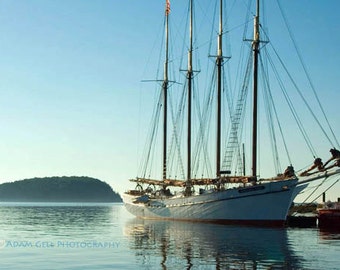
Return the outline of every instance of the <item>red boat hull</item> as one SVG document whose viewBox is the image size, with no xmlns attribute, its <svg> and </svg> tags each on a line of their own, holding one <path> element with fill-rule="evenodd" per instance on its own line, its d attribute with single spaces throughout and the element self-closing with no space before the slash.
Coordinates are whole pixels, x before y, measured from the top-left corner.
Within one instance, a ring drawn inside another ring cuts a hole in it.
<svg viewBox="0 0 340 270">
<path fill-rule="evenodd" d="M 340 209 L 321 209 L 319 210 L 318 211 L 318 226 L 323 228 L 324 227 L 340 228 Z"/>
</svg>

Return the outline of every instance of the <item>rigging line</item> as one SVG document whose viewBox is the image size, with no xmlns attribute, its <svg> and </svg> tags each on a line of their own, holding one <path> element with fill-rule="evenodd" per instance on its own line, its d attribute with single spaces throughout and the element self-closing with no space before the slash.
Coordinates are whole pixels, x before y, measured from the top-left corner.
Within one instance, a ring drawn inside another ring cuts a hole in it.
<svg viewBox="0 0 340 270">
<path fill-rule="evenodd" d="M 250 79 L 250 74 L 252 67 L 252 53 L 251 50 L 248 56 L 248 60 L 245 71 L 244 76 L 243 82 L 241 86 L 241 91 L 239 91 L 238 97 L 235 108 L 230 108 L 229 111 L 231 123 L 229 130 L 228 129 L 227 146 L 224 155 L 223 161 L 225 167 L 231 167 L 227 169 L 231 169 L 235 157 L 234 153 L 239 147 L 239 141 L 242 133 L 243 125 L 242 125 L 245 113 L 244 106 L 248 92 L 249 85 Z"/>
<path fill-rule="evenodd" d="M 195 114 L 198 120 L 198 131 L 199 131 L 199 120 L 200 120 L 199 116 L 201 113 L 201 109 L 199 101 L 200 100 L 199 95 L 199 91 L 195 91 L 195 90 L 191 93 L 193 94 L 192 99 L 193 100 L 194 108 L 196 108 L 196 110 L 194 110 L 196 114 Z M 194 149 L 193 147 L 192 156 L 192 164 L 195 164 L 195 160 L 197 159 L 198 150 L 199 149 L 195 148 L 197 146 L 196 142 L 197 138 L 196 137 L 194 143 L 195 145 Z M 192 89 L 196 89 L 195 82 L 195 80 L 192 80 Z M 196 176 L 196 172 L 194 166 L 192 166 L 192 174 Z M 199 137 L 199 132 L 197 132 L 198 134 Z"/>
<path fill-rule="evenodd" d="M 323 193 L 325 193 L 335 185 L 340 179 L 340 178 L 339 178 L 335 180 L 335 182 L 331 185 L 318 196 L 312 201 L 315 201 L 322 196 Z"/>
<path fill-rule="evenodd" d="M 300 61 L 310 85 L 316 99 L 324 117 L 330 131 L 336 143 L 338 148 L 340 147 L 339 143 L 331 126 L 319 98 L 316 91 L 313 83 L 309 74 L 307 70 L 307 68 L 303 60 L 302 56 L 298 47 L 294 36 L 285 14 L 279 1 L 277 0 L 278 5 L 280 9 L 282 15 L 292 41 L 295 48 Z M 325 132 L 323 128 L 322 129 L 323 131 L 332 146 L 334 146 L 334 145 L 328 136 Z"/>
<path fill-rule="evenodd" d="M 243 124 L 239 124 L 238 131 L 239 140 L 241 140 L 241 137 L 243 133 L 244 123 L 245 114 L 245 110 L 244 109 L 247 98 L 247 96 L 249 92 L 250 79 L 250 75 L 252 68 L 252 59 L 253 55 L 251 51 L 252 50 L 249 50 L 248 63 L 245 73 L 245 74 L 242 87 L 242 96 L 238 105 L 240 107 L 236 110 L 242 109 L 241 113 L 240 113 L 238 121 Z M 243 161 L 240 165 L 243 167 Z"/>
<path fill-rule="evenodd" d="M 283 142 L 284 147 L 289 163 L 292 164 L 290 155 L 288 149 L 286 141 L 284 137 L 283 130 L 281 124 L 279 120 L 278 114 L 274 101 L 271 91 L 268 88 L 269 92 L 269 96 L 270 102 L 274 112 L 276 121 L 281 135 L 281 138 Z M 269 84 L 268 81 L 267 84 Z"/>
<path fill-rule="evenodd" d="M 211 23 L 211 28 L 210 35 L 209 44 L 208 53 L 210 52 L 212 47 L 213 33 L 215 32 L 214 29 L 214 24 L 215 23 Z M 217 8 L 217 2 L 219 1 L 215 1 L 214 11 L 213 14 L 214 14 L 213 17 L 213 22 L 215 22 L 216 18 Z"/>
<path fill-rule="evenodd" d="M 244 26 L 244 25 L 249 23 L 253 19 L 250 19 L 244 23 L 236 25 L 237 26 L 229 27 L 228 20 L 231 17 L 228 15 L 232 13 L 232 9 L 234 8 L 237 1 L 238 0 L 233 0 L 235 1 L 231 4 L 230 11 L 231 12 L 226 12 L 228 11 L 227 4 L 223 5 L 223 10 L 224 8 L 223 14 L 225 14 L 224 18 L 225 18 L 223 23 L 223 27 L 222 28 L 224 29 L 221 34 L 222 34 L 223 37 L 224 35 L 240 28 Z M 220 31 L 215 31 L 215 33 L 218 33 Z M 229 45 L 230 45 L 230 42 L 226 43 Z"/>
<path fill-rule="evenodd" d="M 155 144 L 157 134 L 159 129 L 158 128 L 158 127 L 160 123 L 160 117 L 162 105 L 162 99 L 163 94 L 160 90 L 159 101 L 157 105 L 156 113 L 154 116 L 152 133 L 150 138 L 149 145 L 146 149 L 151 149 L 149 150 L 148 151 L 147 160 L 146 160 L 144 172 L 146 173 L 148 169 L 148 173 L 149 177 L 150 177 L 152 173 L 155 156 L 156 146 L 156 142 Z"/>
<path fill-rule="evenodd" d="M 326 177 L 320 184 L 315 187 L 315 188 L 309 196 L 308 195 L 306 199 L 305 197 L 305 200 L 301 203 L 304 203 L 318 190 L 320 186 L 324 184 L 324 183 L 327 179 Z"/>
<path fill-rule="evenodd" d="M 243 40 L 247 40 L 247 35 L 250 21 L 254 21 L 252 20 L 254 19 L 250 18 L 251 14 L 253 18 L 256 15 L 252 12 L 251 7 L 251 3 L 254 1 L 250 0 L 248 2 L 246 15 L 245 24 L 243 35 Z"/>
<path fill-rule="evenodd" d="M 234 26 L 230 28 L 228 28 L 226 27 L 224 31 L 223 30 L 222 34 L 226 34 L 238 29 L 246 25 L 247 26 L 248 26 L 249 23 L 253 21 L 252 17 L 251 19 L 250 19 L 244 23 Z M 244 27 L 244 29 L 248 29 L 246 28 L 248 27 Z M 248 31 L 243 31 L 246 32 Z M 244 34 L 243 36 L 245 36 Z"/>
<path fill-rule="evenodd" d="M 161 73 L 160 69 L 163 68 L 163 64 L 162 66 L 161 62 L 163 58 L 162 56 L 163 52 L 164 45 L 165 41 L 165 31 L 163 31 L 162 38 L 161 37 L 161 42 L 159 51 L 157 68 L 156 77 L 157 78 L 159 78 L 159 74 Z M 164 19 L 163 24 L 163 29 L 165 29 L 166 21 L 165 17 Z"/>
<path fill-rule="evenodd" d="M 231 81 L 230 76 L 230 72 L 228 72 L 228 81 L 226 78 L 226 72 L 223 70 L 225 70 L 224 65 L 222 66 L 223 72 L 222 70 L 223 77 L 223 91 L 222 91 L 225 95 L 225 97 L 227 102 L 228 114 L 230 117 L 231 119 L 233 108 L 233 99 L 231 93 L 231 87 L 230 85 L 226 87 L 227 88 L 225 91 L 225 84 L 224 82 L 229 82 Z M 229 88 L 229 92 L 228 90 Z"/>
<path fill-rule="evenodd" d="M 192 65 L 196 66 L 196 68 L 197 70 L 192 73 L 192 82 L 196 75 L 194 74 L 198 74 L 200 71 L 201 64 L 200 63 L 200 58 L 198 54 L 198 51 L 200 47 L 196 44 L 198 44 L 198 36 L 197 31 L 198 28 L 196 24 L 197 20 L 196 19 L 196 1 L 194 1 L 193 4 L 194 5 L 193 12 L 193 49 L 192 47 L 193 53 L 193 57 L 195 61 L 195 64 Z M 188 18 L 189 20 L 189 15 Z"/>
<path fill-rule="evenodd" d="M 243 74 L 246 74 L 246 70 L 249 68 L 249 64 L 251 69 L 252 67 L 251 63 L 248 62 L 253 60 L 250 60 L 249 57 L 253 57 L 252 51 L 247 49 L 248 50 L 244 49 L 247 45 L 245 45 L 249 43 L 249 41 L 245 38 L 246 34 L 243 34 L 243 41 L 247 41 L 246 42 L 242 42 L 241 45 L 239 57 L 240 60 L 238 61 L 237 72 L 236 78 L 241 78 L 239 77 Z M 245 79 L 247 77 L 243 77 L 245 78 L 241 82 L 241 80 L 235 80 L 234 88 L 238 88 L 237 84 L 238 81 L 240 82 L 244 84 Z M 248 54 L 246 53 L 244 52 L 248 52 Z M 240 86 L 243 87 L 245 87 L 244 86 Z M 247 24 L 248 26 L 248 21 Z M 248 64 L 243 64 L 246 63 Z"/>
<path fill-rule="evenodd" d="M 209 145 L 208 145 L 210 134 L 210 128 L 207 128 L 208 124 L 211 123 L 212 113 L 212 104 L 214 100 L 215 92 L 216 86 L 215 88 L 216 78 L 216 66 L 214 66 L 214 70 L 210 85 L 213 87 L 208 91 L 209 93 L 207 97 L 206 103 L 204 111 L 204 116 L 202 124 L 202 133 L 201 142 L 202 146 L 204 163 L 205 167 L 203 168 L 206 173 L 210 175 L 212 171 L 209 156 L 209 150 L 208 152 Z"/>
<path fill-rule="evenodd" d="M 223 6 L 223 10 L 222 13 L 224 14 L 223 19 L 222 25 L 222 29 L 227 29 L 229 14 L 227 11 L 227 5 L 225 4 L 221 5 Z M 224 33 L 226 32 L 222 31 L 222 35 L 224 35 Z M 224 2 L 226 2 L 225 0 Z"/>
<path fill-rule="evenodd" d="M 140 167 L 141 163 L 139 159 L 140 155 L 140 151 L 144 151 L 141 148 L 141 147 L 137 142 L 140 137 L 141 137 L 141 133 L 142 111 L 142 94 L 141 87 L 140 85 L 139 94 L 138 111 L 138 125 L 136 141 L 137 148 L 136 149 L 136 158 L 137 156 L 135 163 L 136 168 L 138 168 L 137 172 L 137 176 L 139 171 L 140 173 Z"/>
<path fill-rule="evenodd" d="M 181 51 L 179 67 L 183 67 L 182 66 L 184 59 L 185 52 L 185 48 L 187 48 L 187 46 L 186 42 L 184 42 L 182 43 L 182 47 Z M 189 24 L 189 16 L 186 16 L 186 19 L 184 29 L 185 29 L 184 34 L 185 38 L 187 35 L 187 32 L 189 28 L 188 26 Z M 186 14 L 189 14 L 190 6 L 188 3 L 187 10 Z M 184 41 L 186 39 L 184 38 L 183 38 Z M 180 71 L 182 70 L 181 68 Z"/>
<path fill-rule="evenodd" d="M 264 61 L 266 58 L 264 60 L 260 54 L 259 59 L 260 67 L 262 71 L 261 74 L 262 74 L 262 78 L 264 85 L 264 89 L 263 93 L 265 104 L 265 108 L 267 112 L 266 115 L 267 116 L 268 126 L 272 151 L 273 161 L 276 173 L 278 174 L 278 173 L 282 172 L 279 157 L 277 145 L 276 133 L 275 133 L 273 117 L 273 109 L 274 103 L 270 103 L 271 92 L 270 89 L 271 89 L 270 84 L 268 77 L 268 61 Z M 265 50 L 265 46 L 264 49 L 262 50 Z"/>
<path fill-rule="evenodd" d="M 175 107 L 173 104 L 173 100 L 171 97 L 170 100 L 171 114 L 173 126 L 173 130 L 172 139 L 169 151 L 169 158 L 176 155 L 172 152 L 177 152 L 178 164 L 181 175 L 182 173 L 182 178 L 184 178 L 184 169 L 181 152 L 180 141 L 181 135 L 183 128 L 183 114 L 185 105 L 186 93 L 185 91 L 182 91 L 182 95 L 180 99 L 180 102 L 178 106 L 177 114 L 175 115 L 174 109 Z M 173 166 L 174 159 L 173 157 L 170 168 Z M 169 174 L 171 173 L 169 170 Z M 171 96 L 171 91 L 170 94 Z"/>
<path fill-rule="evenodd" d="M 156 38 L 157 37 L 153 43 L 153 44 L 149 53 L 146 61 L 146 64 L 143 70 L 142 75 L 143 73 L 142 77 L 144 77 L 145 73 L 149 70 L 148 66 L 149 68 L 150 63 L 153 58 L 154 52 L 157 46 L 158 49 L 158 39 L 159 40 L 161 40 L 161 45 L 159 48 L 163 48 L 164 36 L 165 19 L 163 25 L 160 25 L 158 30 L 154 32 L 158 33 L 156 34 Z M 157 76 L 156 78 L 158 77 L 160 64 L 162 59 L 161 57 L 162 49 L 159 49 L 158 62 L 157 68 L 158 67 L 156 74 Z M 161 38 L 158 37 L 161 36 Z M 161 33 L 163 34 L 160 34 Z"/>
<path fill-rule="evenodd" d="M 151 155 L 152 148 L 148 147 L 148 143 L 146 143 L 145 142 L 144 148 L 140 150 L 142 154 L 143 157 L 147 156 L 147 158 L 142 159 L 138 162 L 136 163 L 139 163 L 138 168 L 139 166 L 138 173 L 139 173 L 143 175 L 144 178 L 145 176 L 147 167 L 150 162 L 149 161 L 152 154 Z M 147 63 L 145 68 L 144 69 L 143 74 L 145 74 L 148 68 L 146 67 L 150 65 L 151 57 L 152 59 L 153 52 L 157 46 L 158 46 L 156 41 L 154 41 L 152 47 L 151 51 L 148 58 L 146 62 Z M 162 35 L 161 39 L 161 44 L 160 48 L 163 48 L 164 40 L 164 33 L 165 19 L 163 25 L 160 25 L 158 31 L 155 32 L 159 33 L 155 36 L 159 37 L 158 36 Z M 160 73 L 162 49 L 159 49 L 158 52 L 159 53 L 158 58 L 158 63 L 155 74 L 157 79 L 158 78 Z M 158 107 L 158 105 L 154 106 L 154 110 L 153 112 L 150 123 L 155 122 L 155 120 L 151 120 L 158 117 L 156 117 L 156 111 Z M 151 127 L 155 125 L 150 125 L 150 128 L 148 137 L 150 138 L 154 136 L 155 136 L 155 134 L 151 135 L 149 135 L 156 131 L 152 131 Z M 159 92 L 157 91 L 156 90 L 155 95 L 153 100 L 156 100 L 156 105 L 158 100 L 157 96 L 159 96 Z M 146 142 L 147 142 L 151 139 L 146 139 Z M 150 140 L 150 145 L 152 145 L 151 141 Z M 140 104 L 140 108 L 141 110 L 141 106 Z M 147 153 L 146 155 L 144 154 Z"/>
<path fill-rule="evenodd" d="M 195 167 L 195 172 L 198 173 L 199 168 L 198 163 L 199 165 L 199 158 L 201 154 L 201 152 L 203 152 L 203 156 L 205 159 L 205 168 L 202 168 L 203 170 L 206 169 L 209 176 L 212 171 L 211 166 L 208 157 L 208 152 L 206 144 L 204 143 L 206 135 L 205 134 L 206 130 L 204 123 L 207 123 L 207 118 L 211 118 L 212 117 L 207 115 L 209 111 L 205 109 L 205 106 L 203 109 L 203 114 L 200 103 L 200 99 L 196 99 L 197 102 L 195 102 L 196 106 L 196 110 L 197 116 L 199 122 L 198 129 L 198 135 L 196 139 L 195 146 L 196 144 L 195 150 L 196 148 L 195 153 L 193 157 L 193 167 Z M 194 98 L 196 98 L 196 93 L 198 97 L 199 92 L 197 91 L 193 91 L 194 95 Z M 206 97 L 203 99 L 209 102 L 209 99 Z M 207 108 L 210 106 L 206 104 Z"/>
<path fill-rule="evenodd" d="M 228 108 L 229 118 L 231 123 L 227 131 L 228 136 L 226 136 L 226 139 L 224 143 L 226 148 L 224 155 L 223 162 L 224 166 L 228 167 L 228 165 L 232 163 L 231 158 L 227 158 L 231 155 L 227 155 L 228 149 L 228 144 L 232 143 L 230 138 L 232 132 L 236 134 L 235 135 L 236 137 L 237 131 L 236 129 L 235 131 L 235 127 L 239 124 L 235 122 L 235 115 L 236 113 L 234 107 L 234 102 L 231 101 L 234 100 L 234 97 L 230 97 L 230 93 L 228 96 L 226 92 L 226 96 Z M 237 69 L 237 73 L 236 78 L 239 78 L 240 70 L 240 62 Z M 239 97 L 236 101 L 237 101 L 236 106 L 238 106 L 238 101 L 239 103 L 240 99 Z M 237 108 L 236 111 L 238 111 Z M 236 79 L 235 82 L 237 81 Z"/>
<path fill-rule="evenodd" d="M 201 43 L 195 46 L 197 47 L 194 48 L 198 49 L 205 46 L 206 44 L 210 45 L 207 47 L 209 48 L 208 51 L 209 52 L 211 51 L 212 45 L 214 41 L 213 33 L 217 33 L 217 31 L 212 30 L 211 33 L 210 38 L 207 40 L 203 42 L 199 42 Z M 229 29 L 227 29 L 223 31 L 222 32 L 223 35 L 231 32 L 240 28 L 245 25 L 248 25 L 250 21 L 251 22 L 254 20 L 252 19 L 248 19 L 250 20 L 244 23 L 233 27 Z M 243 38 L 243 40 L 248 40 L 245 38 Z M 245 34 L 242 36 L 246 36 Z M 210 53 L 209 55 L 211 55 Z"/>
<path fill-rule="evenodd" d="M 141 165 L 141 172 L 144 178 L 146 177 L 147 171 L 149 167 L 149 172 L 150 174 L 151 168 L 150 169 L 149 166 L 151 158 L 151 157 L 155 155 L 152 154 L 154 150 L 154 142 L 158 128 L 159 121 L 159 117 L 162 105 L 161 106 L 162 92 L 159 93 L 159 98 L 155 107 L 151 121 L 152 124 L 150 129 L 147 141 L 150 141 L 145 146 L 143 153 L 146 153 L 146 155 L 142 155 L 146 157 L 144 161 Z"/>
<path fill-rule="evenodd" d="M 185 42 L 186 38 L 184 38 L 188 36 L 189 23 L 190 21 L 190 16 L 188 15 L 186 18 L 184 29 L 185 29 L 184 33 L 183 44 L 180 56 L 180 64 L 179 66 L 181 67 L 184 60 L 186 59 L 189 48 L 188 42 Z M 193 52 L 197 50 L 208 42 L 203 43 L 203 45 L 196 45 L 197 43 L 197 36 L 196 34 L 198 27 L 196 27 L 195 7 L 193 7 L 193 32 L 194 30 L 193 37 L 193 46 L 192 50 Z M 190 13 L 190 4 L 188 4 L 186 14 L 191 14 Z M 194 78 L 195 74 L 199 72 L 199 69 L 194 71 L 192 75 Z M 180 71 L 187 71 L 187 68 L 181 68 Z M 196 61 L 200 62 L 198 57 L 194 57 Z M 196 64 L 199 68 L 200 65 L 196 63 Z M 181 28 L 183 28 L 182 24 L 181 23 Z M 195 5 L 195 2 L 193 2 L 193 5 Z"/>
<path fill-rule="evenodd" d="M 151 122 L 151 129 L 150 129 L 147 141 L 149 141 L 145 146 L 145 148 L 143 152 L 146 153 L 146 157 L 144 161 L 141 166 L 143 176 L 144 178 L 148 172 L 150 177 L 152 170 L 152 165 L 154 161 L 155 156 L 154 151 L 155 153 L 155 141 L 158 128 L 161 108 L 163 107 L 162 100 L 163 91 L 160 91 L 158 99 L 154 99 L 158 101 L 157 102 L 153 114 Z M 162 67 L 161 62 L 163 51 L 165 39 L 165 31 L 163 31 L 161 42 L 161 44 L 158 57 L 158 62 L 156 74 L 156 79 L 159 76 L 161 67 Z M 166 23 L 166 19 L 164 16 L 163 25 L 163 30 L 165 27 Z"/>
<path fill-rule="evenodd" d="M 201 109 L 202 111 L 201 106 L 199 101 L 201 100 L 199 95 L 199 91 L 193 91 L 193 98 L 196 110 L 195 111 L 197 115 L 196 116 L 198 120 L 198 134 L 196 139 L 195 140 L 195 150 L 192 159 L 193 159 L 192 164 L 195 164 L 197 159 L 198 159 L 199 153 L 199 149 L 197 145 L 197 140 L 200 138 L 201 130 Z M 193 89 L 196 89 L 195 82 L 195 80 L 193 80 L 192 83 Z M 194 174 L 194 170 L 193 168 L 193 172 Z"/>
<path fill-rule="evenodd" d="M 295 120 L 298 125 L 298 127 L 304 138 L 306 143 L 314 158 L 316 157 L 316 153 L 315 149 L 314 149 L 305 129 L 304 128 L 300 119 L 287 92 L 276 68 L 274 64 L 267 51 L 266 52 L 267 56 L 270 63 L 272 67 L 274 73 L 280 86 L 282 92 L 292 113 Z M 279 61 L 289 77 L 295 88 L 296 88 L 298 92 L 299 90 L 295 82 L 288 71 L 282 60 L 272 46 L 273 49 Z M 314 114 L 314 118 L 315 120 L 315 116 Z"/>
<path fill-rule="evenodd" d="M 223 105 L 224 110 L 222 114 L 225 118 L 227 121 L 228 115 L 231 123 L 231 124 L 222 130 L 227 132 L 225 133 L 228 134 L 232 131 L 230 131 L 233 125 L 233 121 L 232 117 L 233 117 L 232 113 L 233 109 L 233 104 L 232 99 L 230 95 L 230 91 L 225 91 L 223 85 L 223 91 L 227 105 L 228 106 L 224 106 Z M 225 162 L 226 156 L 226 154 L 224 154 L 222 165 L 223 166 L 227 169 L 226 160 Z M 224 140 L 223 144 L 224 144 L 225 151 L 227 152 L 227 145 L 229 140 Z M 226 81 L 225 74 L 224 72 L 223 75 L 223 81 Z M 222 138 L 228 138 L 228 136 L 223 135 Z M 226 107 L 228 108 L 226 109 L 225 107 Z"/>
<path fill-rule="evenodd" d="M 269 79 L 266 75 L 265 80 L 266 84 L 268 87 L 268 95 L 272 109 L 274 112 L 275 117 L 276 121 L 281 137 L 284 147 L 289 163 L 290 164 L 292 164 L 290 155 L 288 150 L 287 143 L 284 136 L 282 127 L 280 122 L 279 119 L 278 113 L 275 104 L 274 99 L 272 95 L 272 91 L 270 91 L 269 80 Z M 271 62 L 270 58 L 266 49 L 264 50 L 267 56 L 268 56 L 269 62 Z M 261 64 L 262 62 L 262 56 L 260 56 Z M 274 72 L 276 75 L 277 77 L 277 71 L 275 72 L 274 70 Z M 284 84 L 282 83 L 281 83 L 282 85 Z"/>
<path fill-rule="evenodd" d="M 264 98 L 267 119 L 269 132 L 272 151 L 274 165 L 276 173 L 282 172 L 279 158 L 277 144 L 277 142 L 274 125 L 273 116 L 273 108 L 274 104 L 271 103 L 271 94 L 269 82 L 267 78 L 268 72 L 268 68 L 265 69 L 264 63 L 262 58 L 260 55 L 260 66 L 262 71 L 263 69 L 262 75 L 262 79 L 264 83 L 263 100 Z"/>
<path fill-rule="evenodd" d="M 205 96 L 204 101 L 205 99 L 204 104 L 203 111 L 199 116 L 199 136 L 197 142 L 196 141 L 198 152 L 202 152 L 203 157 L 205 166 L 202 169 L 204 173 L 205 170 L 207 174 L 210 175 L 212 171 L 209 156 L 208 146 L 207 142 L 209 141 L 210 130 L 212 129 L 206 127 L 209 125 L 207 124 L 211 123 L 211 115 L 212 113 L 210 108 L 212 107 L 212 103 L 214 99 L 214 95 L 215 87 L 214 87 L 216 75 L 216 67 L 214 64 L 214 70 L 210 85 L 212 86 L 207 92 L 207 96 Z M 198 163 L 196 158 L 196 168 L 198 167 Z"/>
</svg>

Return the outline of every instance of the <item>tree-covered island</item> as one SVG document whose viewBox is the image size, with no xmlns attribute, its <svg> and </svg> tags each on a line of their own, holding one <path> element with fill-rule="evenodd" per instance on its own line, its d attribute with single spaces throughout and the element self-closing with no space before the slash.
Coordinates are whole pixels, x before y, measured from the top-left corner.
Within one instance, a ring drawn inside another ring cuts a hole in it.
<svg viewBox="0 0 340 270">
<path fill-rule="evenodd" d="M 68 177 L 62 176 L 64 177 L 57 177 L 35 178 L 0 184 L 0 201 L 5 202 L 121 202 L 122 200 L 119 194 L 112 190 L 111 186 L 100 180 L 88 177 L 75 177 L 77 176 Z"/>
</svg>

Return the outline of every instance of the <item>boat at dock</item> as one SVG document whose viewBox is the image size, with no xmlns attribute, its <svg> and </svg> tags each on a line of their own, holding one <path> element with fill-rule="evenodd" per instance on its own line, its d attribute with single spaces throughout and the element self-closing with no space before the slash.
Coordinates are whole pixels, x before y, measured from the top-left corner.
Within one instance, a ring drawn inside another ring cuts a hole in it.
<svg viewBox="0 0 340 270">
<path fill-rule="evenodd" d="M 261 58 L 267 55 L 266 47 L 269 43 L 268 34 L 260 21 L 261 1 L 254 1 L 254 12 L 247 12 L 254 15 L 252 37 L 243 39 L 250 53 L 243 55 L 246 59 L 238 94 L 233 103 L 224 86 L 226 81 L 225 68 L 230 57 L 223 54 L 224 35 L 231 29 L 224 30 L 224 0 L 217 1 L 218 27 L 216 53 L 212 56 L 214 60 L 214 72 L 211 80 L 213 85 L 198 106 L 193 106 L 193 98 L 199 96 L 195 90 L 195 80 L 199 73 L 193 65 L 194 52 L 196 48 L 194 44 L 194 0 L 188 0 L 189 35 L 187 65 L 185 72 L 184 89 L 177 102 L 172 101 L 174 93 L 169 89 L 178 83 L 170 77 L 169 68 L 171 61 L 169 51 L 169 21 L 171 16 L 170 1 L 166 0 L 164 17 L 165 35 L 163 80 L 154 80 L 161 85 L 153 118 L 162 119 L 162 136 L 159 155 L 155 155 L 156 135 L 159 126 L 156 120 L 150 130 L 149 142 L 146 147 L 140 176 L 130 180 L 136 185 L 135 189 L 129 190 L 122 195 L 127 210 L 135 216 L 146 219 L 177 220 L 237 224 L 284 226 L 289 209 L 296 196 L 306 188 L 310 182 L 328 179 L 340 178 L 340 170 L 338 165 L 325 168 L 320 163 L 314 164 L 307 170 L 295 171 L 290 156 L 280 120 L 274 101 L 285 102 L 291 110 L 294 105 L 282 83 L 285 79 L 277 78 L 278 82 L 277 90 L 282 88 L 283 98 L 273 98 L 268 72 L 273 60 L 266 62 Z M 262 151 L 271 152 L 275 170 L 273 176 L 263 177 L 259 169 L 259 156 Z M 317 156 L 301 120 L 293 108 L 292 112 L 293 118 L 299 123 L 297 128 L 289 126 L 288 134 L 301 132 L 313 157 Z M 258 114 L 260 106 L 271 115 L 268 118 L 270 134 L 265 143 L 261 148 L 259 142 L 264 132 L 260 122 L 264 121 Z M 245 132 L 246 106 L 251 95 L 251 128 Z M 161 161 L 158 176 L 153 176 L 151 168 L 157 160 Z M 278 158 L 283 152 L 288 154 L 284 162 L 288 165 L 283 171 Z M 264 105 L 258 101 L 260 89 L 268 104 Z M 248 152 L 251 160 L 247 173 L 246 162 Z M 338 145 L 336 138 L 329 145 L 333 148 Z M 272 76 L 280 77 L 278 70 L 274 69 Z M 197 115 L 195 125 L 193 113 L 195 107 Z M 282 138 L 280 151 L 278 144 L 280 134 Z M 175 110 L 168 107 L 174 104 L 178 105 Z M 318 119 L 313 131 L 321 123 Z M 250 134 L 249 140 L 245 139 L 245 133 Z M 295 150 L 295 155 L 300 156 L 300 150 Z M 215 160 L 215 165 L 211 167 L 210 160 Z M 275 136 L 274 127 L 280 132 Z M 320 211 L 322 216 L 330 212 Z M 214 120 L 214 124 L 210 124 L 210 119 Z M 212 137 L 215 143 L 212 147 Z M 306 161 L 308 167 L 311 161 Z M 223 122 L 228 115 L 228 120 Z"/>
<path fill-rule="evenodd" d="M 340 202 L 326 202 L 322 208 L 318 208 L 317 211 L 318 226 L 321 228 L 332 228 L 340 230 Z"/>
</svg>

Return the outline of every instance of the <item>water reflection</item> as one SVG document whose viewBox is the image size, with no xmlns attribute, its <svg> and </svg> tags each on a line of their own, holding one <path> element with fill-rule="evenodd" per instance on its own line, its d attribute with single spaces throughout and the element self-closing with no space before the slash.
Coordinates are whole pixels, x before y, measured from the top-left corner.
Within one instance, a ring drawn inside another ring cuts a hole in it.
<svg viewBox="0 0 340 270">
<path fill-rule="evenodd" d="M 219 269 L 300 269 L 299 258 L 293 255 L 287 240 L 287 233 L 285 229 L 262 228 L 246 227 L 223 226 L 215 224 L 151 221 L 134 219 L 125 225 L 125 234 L 129 236 L 131 241 L 131 249 L 135 250 L 135 254 L 142 265 L 148 265 L 151 263 L 157 263 L 156 256 L 163 269 L 174 269 L 174 265 L 179 269 L 191 269 L 198 266 Z"/>
<path fill-rule="evenodd" d="M 125 223 L 123 207 L 121 204 L 73 204 L 21 203 L 0 203 L 0 269 L 35 269 L 39 270 L 52 269 L 84 269 L 98 270 L 109 269 L 130 269 L 132 255 L 125 247 L 125 240 L 122 234 L 122 228 Z M 134 263 L 132 269 L 138 269 Z"/>
<path fill-rule="evenodd" d="M 320 239 L 325 240 L 340 240 L 340 227 L 321 227 L 323 228 L 319 228 L 319 235 Z"/>
<path fill-rule="evenodd" d="M 1 217 L 0 230 L 4 232 L 7 231 L 7 237 L 13 236 L 17 237 L 20 233 L 22 231 L 26 237 L 30 237 L 34 238 L 46 236 L 75 236 L 88 235 L 89 231 L 98 229 L 103 233 L 112 231 L 114 216 L 114 208 L 110 205 L 105 206 L 101 205 L 84 206 L 80 205 L 51 205 L 51 206 L 39 204 L 33 205 L 18 205 L 13 205 L 1 206 Z"/>
</svg>

